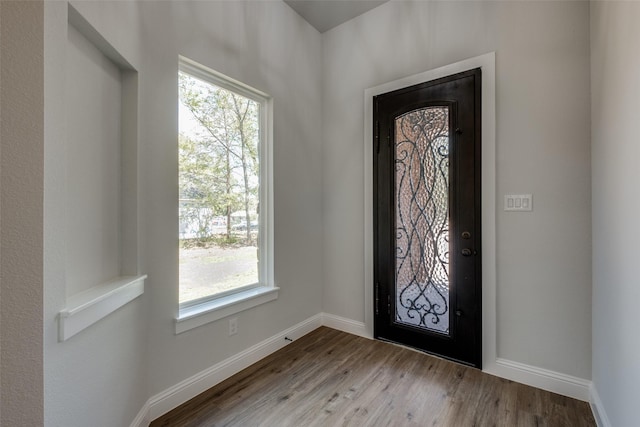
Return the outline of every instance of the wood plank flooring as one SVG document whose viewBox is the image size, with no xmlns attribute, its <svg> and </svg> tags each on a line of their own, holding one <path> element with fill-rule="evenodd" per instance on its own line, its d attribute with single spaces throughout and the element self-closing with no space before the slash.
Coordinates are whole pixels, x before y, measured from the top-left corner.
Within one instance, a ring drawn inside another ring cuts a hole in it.
<svg viewBox="0 0 640 427">
<path fill-rule="evenodd" d="M 328 426 L 446 426 L 460 427 L 501 426 L 510 427 L 539 426 L 596 427 L 589 404 L 482 373 L 477 370 L 384 342 L 369 340 L 331 329 L 321 327 L 198 396 L 154 421 L 150 427 L 243 426 L 287 427 Z"/>
</svg>

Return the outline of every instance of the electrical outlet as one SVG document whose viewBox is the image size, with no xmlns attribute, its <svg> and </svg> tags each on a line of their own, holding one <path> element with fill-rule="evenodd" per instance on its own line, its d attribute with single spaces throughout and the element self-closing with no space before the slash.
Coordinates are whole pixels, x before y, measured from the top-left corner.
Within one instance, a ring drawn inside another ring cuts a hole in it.
<svg viewBox="0 0 640 427">
<path fill-rule="evenodd" d="M 235 317 L 230 319 L 229 318 L 228 324 L 229 328 L 229 332 L 228 335 L 231 336 L 237 334 L 238 330 L 238 321 L 237 317 Z"/>
</svg>

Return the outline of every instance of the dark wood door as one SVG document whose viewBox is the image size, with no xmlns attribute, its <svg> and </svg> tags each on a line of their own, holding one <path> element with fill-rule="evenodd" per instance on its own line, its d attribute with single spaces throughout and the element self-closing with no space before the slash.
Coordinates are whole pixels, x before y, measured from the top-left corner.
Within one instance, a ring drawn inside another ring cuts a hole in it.
<svg viewBox="0 0 640 427">
<path fill-rule="evenodd" d="M 397 342 L 476 367 L 481 368 L 481 233 L 480 224 L 481 72 L 477 69 L 380 95 L 374 98 L 374 302 L 375 315 L 374 334 L 376 338 Z"/>
</svg>

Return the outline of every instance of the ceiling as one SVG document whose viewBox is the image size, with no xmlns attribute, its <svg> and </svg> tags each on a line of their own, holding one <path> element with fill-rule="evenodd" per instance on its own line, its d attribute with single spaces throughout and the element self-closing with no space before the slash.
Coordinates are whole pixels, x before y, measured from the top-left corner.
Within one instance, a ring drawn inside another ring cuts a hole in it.
<svg viewBox="0 0 640 427">
<path fill-rule="evenodd" d="M 294 10 L 321 33 L 325 32 L 388 1 L 389 0 L 283 0 Z"/>
</svg>

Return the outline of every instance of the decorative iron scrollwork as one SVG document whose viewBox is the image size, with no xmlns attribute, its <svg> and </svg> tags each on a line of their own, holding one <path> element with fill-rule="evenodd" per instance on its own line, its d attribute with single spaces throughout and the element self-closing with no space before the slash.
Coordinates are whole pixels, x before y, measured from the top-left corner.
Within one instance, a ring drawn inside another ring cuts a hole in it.
<svg viewBox="0 0 640 427">
<path fill-rule="evenodd" d="M 411 325 L 445 333 L 449 332 L 449 201 L 448 197 L 449 183 L 449 108 L 437 106 L 424 108 L 407 113 L 395 119 L 395 163 L 396 185 L 395 191 L 396 219 L 396 321 Z"/>
</svg>

